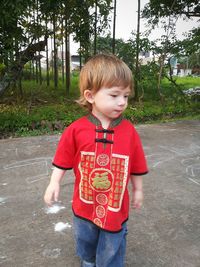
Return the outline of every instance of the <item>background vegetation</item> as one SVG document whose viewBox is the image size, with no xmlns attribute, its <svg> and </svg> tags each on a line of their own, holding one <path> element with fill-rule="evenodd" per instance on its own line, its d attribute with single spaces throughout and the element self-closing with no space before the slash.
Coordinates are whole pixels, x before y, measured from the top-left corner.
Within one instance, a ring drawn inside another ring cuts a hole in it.
<svg viewBox="0 0 200 267">
<path fill-rule="evenodd" d="M 140 10 L 140 0 L 137 1 L 138 7 L 138 20 L 137 31 L 132 33 L 129 40 L 115 39 L 115 33 L 116 29 L 115 24 L 117 1 L 107 0 L 74 0 L 66 1 L 60 0 L 56 1 L 52 0 L 11 0 L 0 2 L 0 137 L 5 137 L 49 133 L 60 131 L 71 122 L 86 113 L 74 102 L 78 97 L 78 79 L 79 71 L 71 73 L 70 68 L 70 41 L 71 37 L 80 44 L 79 53 L 80 58 L 79 70 L 91 55 L 104 52 L 115 54 L 127 63 L 133 73 L 135 86 L 135 93 L 131 98 L 125 116 L 136 123 L 187 117 L 199 118 L 199 93 L 185 94 L 184 89 L 200 87 L 200 29 L 198 25 L 185 35 L 184 40 L 178 40 L 176 36 L 176 22 L 179 17 L 189 20 L 193 17 L 200 17 L 200 8 L 197 0 L 158 1 L 150 0 L 143 10 Z M 173 76 L 174 58 L 186 69 L 192 69 L 192 75 L 184 78 Z M 149 32 L 158 25 L 164 29 L 164 34 L 154 41 L 148 39 Z M 145 33 L 140 32 L 140 21 L 141 17 L 146 19 L 149 24 Z M 151 51 L 151 60 L 144 66 L 141 61 L 141 55 Z M 109 31 L 109 26 L 113 20 L 113 33 Z M 50 42 L 53 48 L 50 52 L 49 46 Z"/>
<path fill-rule="evenodd" d="M 72 85 L 69 97 L 65 97 L 65 90 L 60 81 L 57 90 L 54 89 L 53 83 L 48 87 L 44 85 L 40 86 L 35 82 L 31 81 L 24 81 L 23 84 L 24 91 L 23 95 L 23 99 L 15 91 L 11 91 L 4 96 L 4 103 L 1 103 L 0 115 L 1 119 L 0 122 L 1 138 L 6 138 L 10 136 L 22 136 L 48 134 L 58 133 L 62 132 L 65 127 L 75 120 L 88 112 L 84 110 L 74 101 L 77 100 L 79 95 L 78 88 L 78 76 L 72 76 Z M 176 119 L 200 119 L 200 103 L 198 95 L 188 97 L 180 94 L 175 87 L 173 88 L 169 81 L 163 78 L 162 85 L 162 92 L 165 97 L 165 101 L 161 103 L 157 94 L 155 94 L 154 86 L 153 82 L 144 85 L 145 95 L 142 101 L 136 102 L 133 106 L 132 99 L 129 100 L 130 104 L 125 113 L 124 116 L 136 124 L 139 123 L 151 123 L 156 121 L 160 121 L 164 122 Z M 200 82 L 200 77 L 186 77 L 184 78 L 178 78 L 177 83 L 181 85 L 181 90 L 189 88 Z"/>
</svg>

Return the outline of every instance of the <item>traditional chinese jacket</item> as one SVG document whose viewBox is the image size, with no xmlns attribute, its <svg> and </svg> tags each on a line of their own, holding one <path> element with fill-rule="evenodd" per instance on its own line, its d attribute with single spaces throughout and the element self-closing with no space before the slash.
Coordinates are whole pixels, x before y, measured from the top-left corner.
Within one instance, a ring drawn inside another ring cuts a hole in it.
<svg viewBox="0 0 200 267">
<path fill-rule="evenodd" d="M 75 181 L 72 207 L 74 215 L 90 221 L 102 229 L 113 232 L 117 232 L 121 230 L 121 226 L 128 219 L 129 207 L 128 182 L 131 175 L 143 175 L 148 172 L 145 158 L 140 138 L 133 125 L 127 120 L 120 117 L 112 121 L 108 129 L 103 129 L 99 120 L 91 114 L 74 122 L 66 129 L 62 135 L 53 161 L 53 165 L 62 169 L 73 169 L 76 177 Z"/>
</svg>

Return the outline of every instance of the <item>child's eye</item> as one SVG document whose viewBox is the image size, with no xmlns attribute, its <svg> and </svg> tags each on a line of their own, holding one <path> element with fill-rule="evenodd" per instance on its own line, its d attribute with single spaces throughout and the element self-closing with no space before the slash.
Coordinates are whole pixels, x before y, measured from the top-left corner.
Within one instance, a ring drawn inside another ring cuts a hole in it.
<svg viewBox="0 0 200 267">
<path fill-rule="evenodd" d="M 123 96 L 126 98 L 127 98 L 130 96 L 128 95 Z"/>
<path fill-rule="evenodd" d="M 114 98 L 118 96 L 116 95 L 111 95 L 111 97 L 115 97 Z"/>
</svg>

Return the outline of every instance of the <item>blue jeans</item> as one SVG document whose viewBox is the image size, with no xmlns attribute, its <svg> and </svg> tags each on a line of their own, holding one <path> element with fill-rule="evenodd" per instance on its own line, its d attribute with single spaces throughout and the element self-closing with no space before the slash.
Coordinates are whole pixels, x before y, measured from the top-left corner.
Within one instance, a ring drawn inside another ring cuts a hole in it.
<svg viewBox="0 0 200 267">
<path fill-rule="evenodd" d="M 125 222 L 121 231 L 117 233 L 112 233 L 104 231 L 100 229 L 93 224 L 89 222 L 74 216 L 74 234 L 75 238 L 77 255 L 79 256 L 82 262 L 80 267 L 124 267 L 125 256 L 126 250 L 126 241 L 127 229 Z"/>
</svg>

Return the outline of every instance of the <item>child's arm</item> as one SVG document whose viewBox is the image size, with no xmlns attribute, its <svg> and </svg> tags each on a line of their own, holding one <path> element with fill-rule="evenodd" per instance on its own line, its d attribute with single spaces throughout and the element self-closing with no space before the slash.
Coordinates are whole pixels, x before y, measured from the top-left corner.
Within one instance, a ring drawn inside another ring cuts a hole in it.
<svg viewBox="0 0 200 267">
<path fill-rule="evenodd" d="M 60 184 L 63 177 L 66 171 L 55 167 L 52 173 L 51 177 L 50 182 L 46 190 L 44 195 L 44 199 L 45 203 L 49 206 L 51 206 L 54 201 L 58 201 L 58 199 L 60 191 Z"/>
<path fill-rule="evenodd" d="M 131 176 L 130 180 L 131 178 L 132 190 L 133 196 L 132 200 L 132 204 L 133 208 L 140 209 L 142 205 L 143 201 L 143 189 L 142 176 L 137 176 L 131 175 Z"/>
</svg>

